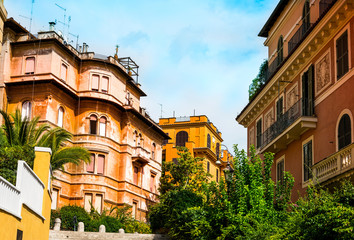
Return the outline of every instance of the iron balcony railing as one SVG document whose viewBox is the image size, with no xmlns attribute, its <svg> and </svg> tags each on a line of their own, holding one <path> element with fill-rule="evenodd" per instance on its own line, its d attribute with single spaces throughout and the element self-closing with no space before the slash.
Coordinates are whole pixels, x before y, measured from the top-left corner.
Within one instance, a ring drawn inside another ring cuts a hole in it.
<svg viewBox="0 0 354 240">
<path fill-rule="evenodd" d="M 333 5 L 338 0 L 320 0 L 319 5 L 319 18 L 314 22 L 316 23 L 305 22 L 303 23 L 288 42 L 288 56 L 292 54 L 292 53 L 304 39 L 310 31 Z M 276 56 L 273 61 L 269 63 L 267 72 L 266 77 L 266 81 L 267 83 L 274 74 L 280 67 L 280 65 L 288 58 L 284 57 L 279 63 L 279 60 Z"/>
<path fill-rule="evenodd" d="M 283 114 L 277 117 L 277 121 L 275 122 L 267 129 L 261 134 L 261 148 L 265 147 L 267 145 L 271 142 L 283 132 L 298 119 L 303 116 L 306 116 L 306 112 L 304 115 L 302 112 L 302 99 L 300 99 L 291 107 Z"/>
</svg>

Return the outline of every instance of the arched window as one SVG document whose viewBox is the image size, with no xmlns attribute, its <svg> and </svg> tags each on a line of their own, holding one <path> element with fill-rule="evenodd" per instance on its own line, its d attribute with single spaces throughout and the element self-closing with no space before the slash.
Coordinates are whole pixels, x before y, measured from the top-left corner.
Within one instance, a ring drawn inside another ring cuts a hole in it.
<svg viewBox="0 0 354 240">
<path fill-rule="evenodd" d="M 151 156 L 154 161 L 155 159 L 156 145 L 154 142 L 152 145 L 152 154 L 151 155 L 153 156 Z"/>
<path fill-rule="evenodd" d="M 181 131 L 177 133 L 176 138 L 176 146 L 185 146 L 185 144 L 188 140 L 188 133 L 185 131 Z"/>
<path fill-rule="evenodd" d="M 338 127 L 338 150 L 339 150 L 350 144 L 351 144 L 352 140 L 351 139 L 351 122 L 350 118 L 348 114 L 344 114 L 341 118 Z"/>
<path fill-rule="evenodd" d="M 211 148 L 211 138 L 209 133 L 207 136 L 207 147 L 210 148 Z"/>
<path fill-rule="evenodd" d="M 63 127 L 63 123 L 64 109 L 63 107 L 59 107 L 58 111 L 58 115 L 57 124 L 59 127 Z"/>
<path fill-rule="evenodd" d="M 107 121 L 106 117 L 102 117 L 100 118 L 99 129 L 99 135 L 102 136 L 106 136 L 106 125 Z"/>
<path fill-rule="evenodd" d="M 282 63 L 283 59 L 283 36 L 280 36 L 279 41 L 278 39 L 277 54 L 277 65 L 280 65 Z"/>
<path fill-rule="evenodd" d="M 142 135 L 143 134 L 139 133 L 138 138 L 138 146 L 144 147 L 143 144 L 144 146 L 143 142 L 144 144 Z"/>
<path fill-rule="evenodd" d="M 25 101 L 24 103 L 23 101 L 22 108 L 21 116 L 24 121 L 24 119 L 29 120 L 31 117 L 31 102 L 29 101 Z"/>
<path fill-rule="evenodd" d="M 307 0 L 304 5 L 303 10 L 302 20 L 303 26 L 303 33 L 306 33 L 307 31 L 310 27 L 310 4 L 308 0 Z"/>
<path fill-rule="evenodd" d="M 97 117 L 95 115 L 91 115 L 90 118 L 90 134 L 97 134 Z"/>
</svg>

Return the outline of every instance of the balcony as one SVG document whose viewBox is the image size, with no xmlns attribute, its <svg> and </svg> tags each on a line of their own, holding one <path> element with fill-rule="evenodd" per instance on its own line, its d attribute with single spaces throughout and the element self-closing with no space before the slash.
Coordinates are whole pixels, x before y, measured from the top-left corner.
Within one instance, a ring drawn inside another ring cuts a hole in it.
<svg viewBox="0 0 354 240">
<path fill-rule="evenodd" d="M 310 129 L 316 128 L 317 122 L 317 117 L 311 116 L 302 108 L 302 99 L 300 99 L 291 107 L 283 114 L 279 116 L 276 122 L 275 122 L 266 130 L 260 135 L 261 145 L 261 153 L 266 152 L 273 152 L 275 153 L 285 148 L 289 144 L 293 141 L 297 139 L 305 132 Z"/>
<path fill-rule="evenodd" d="M 145 149 L 140 146 L 136 146 L 138 147 L 133 148 L 132 158 L 133 162 L 138 162 L 142 164 L 146 164 L 149 163 L 150 159 L 150 152 L 149 152 Z"/>
<path fill-rule="evenodd" d="M 322 183 L 326 181 L 340 176 L 348 172 L 354 168 L 352 157 L 354 154 L 354 142 L 346 147 L 317 163 L 312 167 L 313 174 L 315 179 L 316 183 Z"/>
<path fill-rule="evenodd" d="M 308 32 L 309 32 L 313 25 L 313 23 L 302 23 L 298 29 L 289 41 L 288 44 L 288 55 L 290 55 L 295 48 L 299 45 L 306 36 Z"/>
</svg>

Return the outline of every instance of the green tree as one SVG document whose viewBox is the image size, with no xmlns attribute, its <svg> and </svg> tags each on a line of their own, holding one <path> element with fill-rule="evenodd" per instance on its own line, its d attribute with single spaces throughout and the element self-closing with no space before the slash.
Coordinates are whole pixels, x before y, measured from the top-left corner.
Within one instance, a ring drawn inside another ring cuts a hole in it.
<svg viewBox="0 0 354 240">
<path fill-rule="evenodd" d="M 256 78 L 253 79 L 252 82 L 249 87 L 249 100 L 252 100 L 255 95 L 262 86 L 266 83 L 268 75 L 268 60 L 264 60 L 259 69 L 259 72 Z"/>
</svg>

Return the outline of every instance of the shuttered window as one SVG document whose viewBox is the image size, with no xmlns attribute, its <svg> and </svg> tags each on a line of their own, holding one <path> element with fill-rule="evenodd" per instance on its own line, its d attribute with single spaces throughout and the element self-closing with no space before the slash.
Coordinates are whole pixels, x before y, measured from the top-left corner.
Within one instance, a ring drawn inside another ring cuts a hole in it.
<svg viewBox="0 0 354 240">
<path fill-rule="evenodd" d="M 84 197 L 84 209 L 88 212 L 90 212 L 91 208 L 92 200 L 92 194 L 85 194 Z"/>
<path fill-rule="evenodd" d="M 262 143 L 262 119 L 258 120 L 256 125 L 257 131 L 257 148 L 260 148 Z"/>
<path fill-rule="evenodd" d="M 219 171 L 220 170 L 216 169 L 216 182 L 219 182 Z"/>
<path fill-rule="evenodd" d="M 278 41 L 277 52 L 277 66 L 278 66 L 282 63 L 283 59 L 283 38 L 281 35 Z"/>
<path fill-rule="evenodd" d="M 97 174 L 102 174 L 103 176 L 104 172 L 105 158 L 105 156 L 103 155 L 98 155 L 97 162 Z"/>
<path fill-rule="evenodd" d="M 100 119 L 99 128 L 99 135 L 102 136 L 106 136 L 106 127 L 107 119 L 105 117 L 101 117 Z"/>
<path fill-rule="evenodd" d="M 64 111 L 63 107 L 59 107 L 58 112 L 58 117 L 57 124 L 59 127 L 63 127 L 63 123 Z"/>
<path fill-rule="evenodd" d="M 51 209 L 55 210 L 56 208 L 57 210 L 57 203 L 58 199 L 59 191 L 58 189 L 53 189 L 52 194 L 51 193 L 52 198 Z"/>
<path fill-rule="evenodd" d="M 181 131 L 177 133 L 176 138 L 176 146 L 182 146 L 184 147 L 186 142 L 188 141 L 188 133 L 185 131 Z"/>
<path fill-rule="evenodd" d="M 133 168 L 133 183 L 136 185 L 138 185 L 138 180 L 139 168 L 135 166 Z"/>
<path fill-rule="evenodd" d="M 348 114 L 344 114 L 341 118 L 339 123 L 338 130 L 338 150 L 339 150 L 350 144 L 351 144 L 352 140 L 351 139 L 351 122 L 350 118 Z"/>
<path fill-rule="evenodd" d="M 207 172 L 210 173 L 210 162 L 208 160 L 207 165 Z"/>
<path fill-rule="evenodd" d="M 342 36 L 337 39 L 336 44 L 336 54 L 337 60 L 336 58 L 337 68 L 337 80 L 339 79 L 348 72 L 349 68 L 348 57 L 348 35 L 346 30 L 342 35 Z"/>
<path fill-rule="evenodd" d="M 95 159 L 95 154 L 91 154 L 90 158 L 91 162 L 90 163 L 86 165 L 86 171 L 90 173 L 94 173 Z"/>
<path fill-rule="evenodd" d="M 312 178 L 312 169 L 311 171 L 313 159 L 312 158 L 312 140 L 303 145 L 303 169 L 304 173 L 303 178 L 304 182 L 306 182 L 310 179 Z"/>
<path fill-rule="evenodd" d="M 25 61 L 25 74 L 34 74 L 35 64 L 35 57 L 27 57 Z"/>
<path fill-rule="evenodd" d="M 283 113 L 283 97 L 280 97 L 276 104 L 276 108 L 277 120 L 278 121 L 281 117 Z"/>
<path fill-rule="evenodd" d="M 64 64 L 62 64 L 61 67 L 61 78 L 64 82 L 65 81 L 67 80 L 67 71 L 68 67 Z"/>
<path fill-rule="evenodd" d="M 101 194 L 96 194 L 95 197 L 95 208 L 98 213 L 101 213 L 102 211 L 102 205 L 103 195 Z"/>
<path fill-rule="evenodd" d="M 150 191 L 154 193 L 155 193 L 156 186 L 155 185 L 155 179 L 156 175 L 155 174 L 151 174 L 150 181 Z"/>
<path fill-rule="evenodd" d="M 217 143 L 216 146 L 216 154 L 217 158 L 219 158 L 220 150 L 220 143 Z"/>
<path fill-rule="evenodd" d="M 94 74 L 93 76 L 92 74 L 91 83 L 91 89 L 95 91 L 98 91 L 99 87 L 99 75 Z"/>
<path fill-rule="evenodd" d="M 152 145 L 152 150 L 151 157 L 154 161 L 155 159 L 156 145 L 154 142 Z"/>
<path fill-rule="evenodd" d="M 211 138 L 209 133 L 207 136 L 207 147 L 210 148 L 211 148 Z"/>
<path fill-rule="evenodd" d="M 108 88 L 109 78 L 105 76 L 103 76 L 101 80 L 101 91 L 106 93 L 108 92 Z"/>
<path fill-rule="evenodd" d="M 282 182 L 284 177 L 284 159 L 283 159 L 277 162 L 277 170 L 276 175 L 277 173 L 277 179 L 276 177 L 277 182 Z"/>
</svg>

